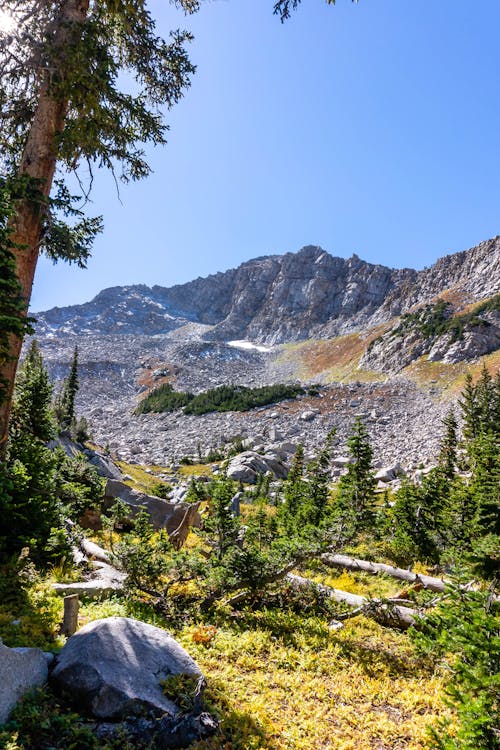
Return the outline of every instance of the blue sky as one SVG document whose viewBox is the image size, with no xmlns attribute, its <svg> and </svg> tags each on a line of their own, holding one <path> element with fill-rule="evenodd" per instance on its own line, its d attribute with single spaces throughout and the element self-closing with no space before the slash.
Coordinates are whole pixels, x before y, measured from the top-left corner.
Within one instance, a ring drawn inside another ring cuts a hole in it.
<svg viewBox="0 0 500 750">
<path fill-rule="evenodd" d="M 306 244 L 318 244 L 333 255 L 348 257 L 354 252 L 367 261 L 391 266 L 424 268 L 444 254 L 468 248 L 500 232 L 500 58 L 498 51 L 500 4 L 497 0 L 361 0 L 357 5 L 341 0 L 333 7 L 320 0 L 306 0 L 283 26 L 272 13 L 273 0 L 206 0 L 199 14 L 186 18 L 163 0 L 151 0 L 151 9 L 163 34 L 182 25 L 195 33 L 190 55 L 199 68 L 185 97 L 166 117 L 171 127 L 168 146 L 149 152 L 154 174 L 142 182 L 122 187 L 119 201 L 112 178 L 104 173 L 97 175 L 90 213 L 104 215 L 105 231 L 97 240 L 87 271 L 40 260 L 31 305 L 33 311 L 85 301 L 107 286 L 136 283 L 170 285 L 227 269 L 256 256 L 294 251 Z"/>
</svg>

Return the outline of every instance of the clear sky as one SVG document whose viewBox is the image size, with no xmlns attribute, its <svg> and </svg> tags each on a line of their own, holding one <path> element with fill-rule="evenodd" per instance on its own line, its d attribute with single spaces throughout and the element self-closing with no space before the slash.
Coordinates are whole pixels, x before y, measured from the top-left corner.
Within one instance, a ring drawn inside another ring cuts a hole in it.
<svg viewBox="0 0 500 750">
<path fill-rule="evenodd" d="M 142 182 L 122 187 L 119 201 L 112 178 L 103 173 L 97 176 L 90 212 L 104 215 L 105 231 L 98 239 L 86 271 L 41 259 L 31 302 L 33 310 L 84 302 L 105 287 L 133 283 L 170 285 L 231 268 L 253 257 L 299 250 L 305 244 L 318 244 L 333 255 L 348 257 L 355 251 L 364 260 L 392 266 L 422 268 L 447 253 L 465 249 L 500 233 L 500 111 L 500 0 L 360 0 L 358 5 L 339 0 L 334 8 L 320 0 L 306 0 L 283 26 L 272 13 L 273 0 L 205 0 L 201 12 L 187 19 L 164 0 L 152 0 L 151 7 L 162 34 L 183 25 L 195 33 L 190 55 L 199 68 L 185 97 L 169 114 L 169 145 L 149 152 L 154 174 Z"/>
</svg>

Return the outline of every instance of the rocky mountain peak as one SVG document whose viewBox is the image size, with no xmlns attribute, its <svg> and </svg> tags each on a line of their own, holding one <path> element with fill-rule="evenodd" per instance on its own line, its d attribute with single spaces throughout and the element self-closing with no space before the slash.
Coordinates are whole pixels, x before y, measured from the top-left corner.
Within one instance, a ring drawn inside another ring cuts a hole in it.
<svg viewBox="0 0 500 750">
<path fill-rule="evenodd" d="M 307 245 L 295 253 L 264 256 L 245 262 L 236 268 L 168 288 L 157 285 L 151 288 L 142 284 L 104 289 L 90 303 L 64 308 L 56 308 L 37 315 L 39 336 L 62 333 L 145 334 L 167 333 L 189 323 L 203 324 L 206 328 L 204 336 L 209 340 L 249 339 L 258 343 L 271 344 L 317 337 L 326 338 L 359 330 L 382 323 L 443 293 L 464 304 L 488 297 L 500 291 L 500 237 L 495 237 L 471 249 L 441 258 L 432 267 L 419 272 L 411 269 L 394 269 L 365 262 L 355 253 L 348 259 L 332 256 L 319 246 Z"/>
</svg>

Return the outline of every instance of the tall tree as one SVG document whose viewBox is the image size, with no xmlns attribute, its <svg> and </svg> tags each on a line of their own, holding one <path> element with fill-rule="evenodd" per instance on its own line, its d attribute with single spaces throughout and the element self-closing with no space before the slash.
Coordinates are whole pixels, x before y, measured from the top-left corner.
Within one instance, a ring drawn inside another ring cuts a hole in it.
<svg viewBox="0 0 500 750">
<path fill-rule="evenodd" d="M 12 19 L 11 30 L 0 34 L 0 188 L 8 189 L 7 204 L 13 211 L 8 238 L 22 302 L 21 314 L 26 314 L 39 252 L 43 249 L 50 257 L 85 265 L 93 238 L 101 226 L 100 219 L 86 219 L 75 206 L 75 199 L 62 181 L 54 180 L 57 165 L 65 173 L 77 172 L 82 163 L 90 167 L 108 167 L 124 181 L 144 178 L 150 171 L 142 149 L 144 142 L 165 143 L 166 128 L 160 107 L 169 108 L 180 99 L 194 70 L 187 56 L 185 45 L 192 37 L 188 32 L 173 31 L 169 43 L 155 35 L 155 25 L 144 0 L 102 0 L 3 0 L 2 9 Z M 14 330 L 8 338 L 8 349 L 0 359 L 0 379 L 5 384 L 0 405 L 0 450 L 5 446 L 16 369 L 22 342 L 22 330 Z M 123 70 L 135 79 L 135 94 L 127 93 L 127 82 L 119 77 Z M 197 10 L 198 0 L 178 0 L 186 12 Z M 61 217 L 73 217 L 73 224 L 62 221 Z"/>
<path fill-rule="evenodd" d="M 82 163 L 89 169 L 91 187 L 93 167 L 108 167 L 123 181 L 142 179 L 151 172 L 143 151 L 143 143 L 164 144 L 167 128 L 162 114 L 181 98 L 194 71 L 184 47 L 192 38 L 187 31 L 174 31 L 168 43 L 155 34 L 155 23 L 143 0 L 2 0 L 2 13 L 11 20 L 9 31 L 0 32 L 0 190 L 8 188 L 8 203 L 12 213 L 8 250 L 12 249 L 14 281 L 20 285 L 13 298 L 21 303 L 5 347 L 0 346 L 0 457 L 5 452 L 14 381 L 25 329 L 24 323 L 39 253 L 44 250 L 53 260 L 63 259 L 85 267 L 95 235 L 102 229 L 101 218 L 85 218 L 63 180 L 55 179 L 57 167 L 61 174 L 77 172 Z M 274 5 L 274 12 L 284 21 L 301 0 L 278 0 Z M 197 12 L 201 0 L 168 0 L 188 13 Z M 0 263 L 4 263 L 4 246 L 0 219 Z M 128 78 L 134 78 L 133 93 L 129 93 Z"/>
<path fill-rule="evenodd" d="M 337 502 L 338 509 L 349 515 L 355 527 L 361 527 L 367 523 L 372 514 L 372 507 L 374 499 L 374 491 L 376 482 L 372 470 L 372 462 L 373 452 L 366 427 L 362 420 L 358 417 L 355 422 L 350 436 L 347 443 L 351 461 L 347 468 L 347 473 L 340 478 Z"/>
<path fill-rule="evenodd" d="M 61 402 L 61 424 L 68 427 L 72 426 L 76 421 L 75 408 L 75 401 L 79 386 L 78 377 L 78 347 L 75 346 L 68 377 L 64 383 Z"/>
<path fill-rule="evenodd" d="M 451 481 L 454 477 L 457 461 L 458 431 L 458 425 L 453 408 L 452 406 L 443 420 L 443 425 L 445 429 L 445 433 L 441 442 L 439 457 L 439 464 L 445 477 Z"/>
<path fill-rule="evenodd" d="M 38 561 L 44 559 L 44 549 L 53 527 L 57 527 L 61 520 L 55 477 L 56 457 L 44 444 L 55 434 L 50 405 L 52 389 L 37 343 L 33 340 L 16 380 L 14 408 L 10 427 L 11 439 L 9 445 L 9 452 L 4 464 L 4 471 L 0 472 L 0 516 L 2 520 L 2 528 L 0 532 L 0 561 L 27 545 Z"/>
</svg>

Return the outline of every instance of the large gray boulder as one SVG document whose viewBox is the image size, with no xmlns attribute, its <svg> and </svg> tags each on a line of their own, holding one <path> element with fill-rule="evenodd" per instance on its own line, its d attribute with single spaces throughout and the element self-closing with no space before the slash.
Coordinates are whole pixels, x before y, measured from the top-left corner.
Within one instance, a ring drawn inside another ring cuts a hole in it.
<svg viewBox="0 0 500 750">
<path fill-rule="evenodd" d="M 387 483 L 392 482 L 399 477 L 405 476 L 406 473 L 399 463 L 395 464 L 396 465 L 382 467 L 375 475 L 375 479 L 380 482 Z"/>
<path fill-rule="evenodd" d="M 91 449 L 86 449 L 84 452 L 89 463 L 93 465 L 99 475 L 107 479 L 111 479 L 122 480 L 123 476 L 120 470 L 109 457 Z"/>
<path fill-rule="evenodd" d="M 164 630 L 130 618 L 113 617 L 92 622 L 70 637 L 57 658 L 57 662 L 50 679 L 55 689 L 81 710 L 98 719 L 114 721 L 140 715 L 152 718 L 168 717 L 174 719 L 180 716 L 180 710 L 172 700 L 166 698 L 162 690 L 161 681 L 172 675 L 184 675 L 202 679 L 201 670 L 185 650 Z"/>
<path fill-rule="evenodd" d="M 14 707 L 24 694 L 44 684 L 47 680 L 49 660 L 53 657 L 37 648 L 10 648 L 4 645 L 0 638 L 0 724 L 5 723 Z"/>
<path fill-rule="evenodd" d="M 270 454 L 262 456 L 253 451 L 245 451 L 231 459 L 227 468 L 227 477 L 236 481 L 240 481 L 251 484 L 255 484 L 259 474 L 266 474 L 268 471 L 278 478 L 286 478 L 288 471 L 286 467 L 275 454 Z"/>
<path fill-rule="evenodd" d="M 191 504 L 184 502 L 171 502 L 158 497 L 139 492 L 120 481 L 110 479 L 106 482 L 103 506 L 105 510 L 111 507 L 118 499 L 125 503 L 130 509 L 132 519 L 143 507 L 147 512 L 155 529 L 165 528 L 170 535 L 180 527 L 200 526 L 201 519 L 198 510 L 198 504 Z"/>
</svg>

